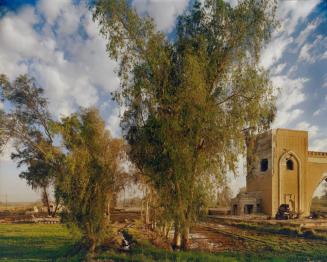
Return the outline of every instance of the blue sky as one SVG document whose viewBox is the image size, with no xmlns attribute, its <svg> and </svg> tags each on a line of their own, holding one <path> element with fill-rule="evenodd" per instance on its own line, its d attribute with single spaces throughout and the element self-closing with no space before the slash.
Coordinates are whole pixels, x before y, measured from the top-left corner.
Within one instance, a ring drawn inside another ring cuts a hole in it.
<svg viewBox="0 0 327 262">
<path fill-rule="evenodd" d="M 8 75 L 11 80 L 23 73 L 31 74 L 43 86 L 50 101 L 50 110 L 57 117 L 71 113 L 79 107 L 95 105 L 99 107 L 110 131 L 116 136 L 120 136 L 119 121 L 119 110 L 110 98 L 110 92 L 118 89 L 119 81 L 116 75 L 117 63 L 108 58 L 105 52 L 105 40 L 98 35 L 97 25 L 92 21 L 90 13 L 82 1 L 70 0 L 0 0 L 0 72 Z M 280 0 L 278 11 L 281 26 L 273 35 L 273 39 L 262 51 L 261 65 L 271 71 L 271 78 L 276 87 L 278 114 L 272 127 L 279 127 L 308 130 L 310 135 L 310 149 L 315 150 L 327 151 L 327 125 L 326 121 L 327 105 L 327 0 Z M 132 0 L 132 4 L 140 14 L 147 13 L 153 17 L 159 29 L 169 34 L 173 31 L 177 16 L 189 6 L 191 0 Z M 39 198 L 39 194 L 28 188 L 23 181 L 18 178 L 18 171 L 8 155 L 13 146 L 9 144 L 0 159 L 0 201 L 6 193 L 10 201 L 31 201 Z M 231 180 L 231 186 L 236 189 L 245 185 L 245 174 Z M 227 0 L 233 6 L 237 5 L 237 0 Z"/>
</svg>

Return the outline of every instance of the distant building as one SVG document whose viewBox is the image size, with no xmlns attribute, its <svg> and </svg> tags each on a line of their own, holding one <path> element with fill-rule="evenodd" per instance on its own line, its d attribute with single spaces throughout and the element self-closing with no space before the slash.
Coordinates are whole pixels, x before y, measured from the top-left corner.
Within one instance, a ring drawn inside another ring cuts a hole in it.
<svg viewBox="0 0 327 262">
<path fill-rule="evenodd" d="M 281 204 L 288 204 L 291 210 L 302 216 L 309 216 L 313 194 L 315 190 L 322 181 L 327 178 L 327 152 L 318 152 L 308 151 L 308 131 L 302 131 L 283 129 L 275 129 L 259 135 L 253 140 L 248 143 L 246 191 L 239 194 L 236 198 L 232 199 L 231 208 L 232 214 L 239 215 L 261 212 L 271 216 L 275 215 L 278 209 Z"/>
</svg>

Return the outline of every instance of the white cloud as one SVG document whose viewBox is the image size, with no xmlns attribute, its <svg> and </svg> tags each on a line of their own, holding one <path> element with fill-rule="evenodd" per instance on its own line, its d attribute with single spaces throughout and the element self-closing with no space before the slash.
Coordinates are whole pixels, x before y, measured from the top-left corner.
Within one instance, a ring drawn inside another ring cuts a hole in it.
<svg viewBox="0 0 327 262">
<path fill-rule="evenodd" d="M 281 37 L 276 37 L 272 39 L 272 40 L 268 45 L 263 51 L 261 57 L 261 65 L 265 67 L 265 68 L 269 68 L 274 64 L 279 61 L 289 44 L 293 43 L 293 39 L 294 38 L 283 35 L 279 36 Z"/>
<path fill-rule="evenodd" d="M 309 149 L 315 151 L 327 152 L 327 139 L 326 137 L 324 138 L 318 138 L 314 140 L 311 144 Z"/>
<path fill-rule="evenodd" d="M 69 114 L 80 106 L 85 107 L 94 105 L 98 102 L 100 97 L 99 92 L 103 91 L 108 95 L 119 86 L 119 80 L 114 71 L 118 63 L 109 59 L 105 52 L 106 48 L 106 40 L 99 36 L 97 26 L 92 20 L 90 11 L 83 5 L 75 5 L 69 0 L 51 1 L 41 0 L 35 9 L 31 7 L 22 9 L 17 13 L 10 13 L 0 20 L 0 72 L 8 75 L 11 80 L 23 73 L 28 73 L 35 77 L 40 85 L 44 88 L 50 102 L 50 109 L 57 116 Z M 89 36 L 85 39 L 79 33 L 79 28 L 84 28 Z M 43 22 L 39 16 L 44 16 L 46 21 L 41 28 L 36 29 L 35 25 Z"/>
<path fill-rule="evenodd" d="M 279 6 L 277 12 L 278 17 L 282 22 L 282 27 L 289 36 L 293 33 L 300 21 L 303 21 L 313 10 L 321 1 L 321 0 L 299 1 L 285 1 L 281 0 L 278 2 Z"/>
<path fill-rule="evenodd" d="M 117 137 L 121 136 L 120 121 L 120 112 L 118 108 L 116 108 L 109 118 L 107 122 L 109 122 L 108 123 L 106 127 L 110 132 L 113 137 Z"/>
<path fill-rule="evenodd" d="M 316 137 L 318 133 L 319 129 L 319 127 L 315 125 L 312 125 L 305 121 L 302 121 L 298 123 L 295 127 L 295 129 L 308 131 L 309 133 L 310 139 Z"/>
<path fill-rule="evenodd" d="M 309 80 L 304 78 L 291 79 L 284 75 L 281 75 L 272 77 L 272 80 L 275 86 L 275 87 L 279 88 L 279 92 L 277 102 L 277 110 L 278 108 L 277 116 L 273 124 L 273 127 L 286 127 L 289 125 L 301 115 L 303 114 L 303 110 L 296 107 L 305 100 L 304 88 L 304 84 Z"/>
<path fill-rule="evenodd" d="M 313 116 L 317 116 L 321 114 L 325 109 L 324 108 L 321 108 L 317 109 L 315 112 L 314 110 Z"/>
<path fill-rule="evenodd" d="M 310 24 L 308 26 L 295 40 L 292 35 L 300 21 L 304 21 L 305 18 L 312 12 L 315 7 L 319 4 L 320 0 L 301 1 L 300 3 L 297 1 L 284 1 L 280 0 L 278 3 L 277 14 L 277 18 L 281 23 L 280 27 L 273 33 L 271 42 L 266 46 L 262 52 L 261 60 L 261 65 L 268 69 L 270 68 L 282 58 L 285 51 L 289 45 L 295 42 L 297 45 L 301 45 L 312 31 L 319 25 L 320 21 L 317 20 Z"/>
<path fill-rule="evenodd" d="M 9 14 L 0 20 L 0 72 L 5 73 L 11 78 L 19 74 L 26 73 L 27 71 L 27 66 L 23 63 L 21 63 L 21 60 L 30 58 L 31 55 L 36 54 L 37 48 L 36 48 L 39 42 L 38 36 L 35 33 L 32 28 L 33 24 L 37 21 L 37 17 L 36 17 L 32 8 L 25 8 L 20 11 L 19 17 L 13 14 Z"/>
<path fill-rule="evenodd" d="M 313 57 L 309 54 L 309 52 L 312 47 L 312 45 L 310 44 L 305 44 L 301 49 L 299 56 L 300 60 L 310 62 L 308 63 L 313 63 L 314 61 Z"/>
<path fill-rule="evenodd" d="M 289 70 L 287 74 L 288 77 L 292 77 L 298 69 L 298 64 L 297 66 L 296 64 L 292 66 Z"/>
<path fill-rule="evenodd" d="M 277 74 L 276 75 L 281 73 L 281 71 L 283 71 L 286 66 L 286 63 L 281 63 L 283 64 L 279 64 L 274 68 L 273 73 L 273 74 Z"/>
<path fill-rule="evenodd" d="M 305 28 L 299 35 L 296 39 L 295 41 L 298 46 L 302 46 L 306 41 L 308 37 L 316 28 L 320 25 L 321 21 L 320 19 L 316 19 L 310 23 Z"/>
<path fill-rule="evenodd" d="M 58 26 L 60 34 L 65 35 L 76 33 L 76 32 L 78 28 L 81 17 L 80 15 L 84 11 L 82 6 L 68 5 L 62 10 L 62 14 L 58 17 Z"/>
<path fill-rule="evenodd" d="M 321 57 L 321 59 L 327 59 L 327 51 L 325 51 Z"/>
<path fill-rule="evenodd" d="M 301 49 L 300 51 L 299 58 L 300 61 L 304 61 L 312 64 L 319 60 L 324 59 L 324 52 L 322 55 L 320 50 L 325 50 L 327 47 L 327 37 L 324 37 L 320 35 L 318 35 L 315 40 L 311 43 L 304 44 Z"/>
<path fill-rule="evenodd" d="M 38 8 L 42 14 L 43 14 L 46 19 L 48 23 L 52 24 L 57 18 L 63 10 L 64 9 L 70 6 L 71 6 L 71 4 L 70 0 L 58 0 L 54 1 L 44 0 L 40 0 L 38 4 Z"/>
<path fill-rule="evenodd" d="M 133 5 L 136 9 L 138 13 L 143 14 L 149 14 L 154 20 L 156 24 L 158 29 L 167 32 L 173 31 L 172 30 L 175 25 L 176 20 L 177 16 L 181 14 L 186 8 L 189 2 L 188 0 L 133 0 Z"/>
</svg>

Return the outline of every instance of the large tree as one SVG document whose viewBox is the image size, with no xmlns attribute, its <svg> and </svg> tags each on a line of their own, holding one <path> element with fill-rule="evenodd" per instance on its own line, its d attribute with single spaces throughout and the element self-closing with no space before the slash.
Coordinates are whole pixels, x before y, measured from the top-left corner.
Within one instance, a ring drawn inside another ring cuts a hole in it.
<svg viewBox="0 0 327 262">
<path fill-rule="evenodd" d="M 274 28 L 276 3 L 269 0 L 243 0 L 234 8 L 222 0 L 206 0 L 203 5 L 197 0 L 193 7 L 178 19 L 175 38 L 169 39 L 161 32 L 157 31 L 152 19 L 146 15 L 142 17 L 124 0 L 98 0 L 93 16 L 101 26 L 100 32 L 108 38 L 107 49 L 109 56 L 118 60 L 120 64 L 121 89 L 117 94 L 116 98 L 126 109 L 122 122 L 124 135 L 131 147 L 130 156 L 142 173 L 150 177 L 159 195 L 165 199 L 165 208 L 175 222 L 175 243 L 182 235 L 182 247 L 187 249 L 189 228 L 198 218 L 201 210 L 206 206 L 213 180 L 218 182 L 227 170 L 235 171 L 239 155 L 244 153 L 245 129 L 249 135 L 268 128 L 274 116 L 274 99 L 268 74 L 259 64 L 260 52 L 263 46 L 269 39 Z"/>
</svg>

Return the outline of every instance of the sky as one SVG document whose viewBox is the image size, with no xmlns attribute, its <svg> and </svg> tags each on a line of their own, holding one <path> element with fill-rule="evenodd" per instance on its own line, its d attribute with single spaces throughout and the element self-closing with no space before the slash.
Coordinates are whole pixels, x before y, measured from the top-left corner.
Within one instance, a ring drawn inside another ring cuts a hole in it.
<svg viewBox="0 0 327 262">
<path fill-rule="evenodd" d="M 92 21 L 91 13 L 82 1 L 72 0 L 0 0 L 0 72 L 5 74 L 12 80 L 21 74 L 28 74 L 34 77 L 43 88 L 50 102 L 50 109 L 53 115 L 58 118 L 72 113 L 79 107 L 97 106 L 106 122 L 107 127 L 116 137 L 121 135 L 119 124 L 119 107 L 111 100 L 110 93 L 119 87 L 119 80 L 117 76 L 117 63 L 109 58 L 106 53 L 106 40 L 99 35 L 97 24 Z M 309 131 L 310 150 L 327 151 L 327 0 L 280 0 L 277 13 L 281 25 L 273 34 L 271 42 L 262 50 L 261 65 L 270 70 L 271 78 L 278 92 L 277 107 L 277 115 L 272 128 L 289 128 Z M 148 14 L 153 17 L 158 29 L 169 35 L 174 30 L 177 16 L 187 10 L 192 0 L 129 0 L 139 14 Z M 18 177 L 19 171 L 14 162 L 10 160 L 11 143 L 0 157 L 0 201 L 5 199 L 6 194 L 9 201 L 33 201 L 39 199 L 40 194 L 27 187 L 25 182 Z M 238 188 L 245 186 L 245 173 L 238 177 L 230 179 L 231 186 L 236 193 Z M 225 0 L 233 6 L 237 5 L 237 0 Z"/>
</svg>

